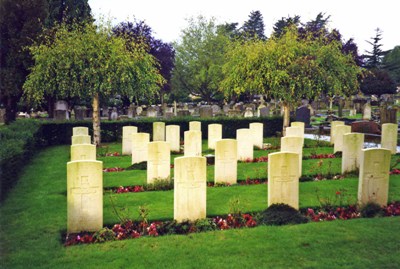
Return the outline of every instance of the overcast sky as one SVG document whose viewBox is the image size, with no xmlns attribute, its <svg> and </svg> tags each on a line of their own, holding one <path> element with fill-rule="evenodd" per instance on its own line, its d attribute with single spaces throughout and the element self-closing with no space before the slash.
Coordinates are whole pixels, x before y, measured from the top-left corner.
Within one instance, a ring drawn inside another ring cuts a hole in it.
<svg viewBox="0 0 400 269">
<path fill-rule="evenodd" d="M 268 37 L 272 31 L 273 25 L 279 18 L 297 15 L 301 16 L 301 21 L 306 22 L 315 18 L 318 13 L 322 12 L 330 16 L 329 29 L 337 28 L 345 39 L 353 38 L 358 45 L 360 54 L 364 54 L 366 49 L 370 51 L 371 47 L 366 41 L 375 35 L 375 30 L 378 26 L 383 32 L 381 41 L 384 50 L 392 49 L 395 45 L 400 45 L 400 9 L 398 0 L 303 0 L 200 0 L 196 1 L 170 0 L 88 0 L 95 18 L 101 15 L 113 18 L 114 23 L 133 19 L 144 20 L 152 29 L 156 37 L 166 42 L 170 42 L 178 40 L 182 30 L 187 26 L 186 18 L 202 15 L 208 18 L 215 17 L 219 23 L 232 22 L 238 22 L 240 26 L 247 20 L 251 11 L 259 10 L 263 15 L 265 27 L 265 33 Z"/>
</svg>

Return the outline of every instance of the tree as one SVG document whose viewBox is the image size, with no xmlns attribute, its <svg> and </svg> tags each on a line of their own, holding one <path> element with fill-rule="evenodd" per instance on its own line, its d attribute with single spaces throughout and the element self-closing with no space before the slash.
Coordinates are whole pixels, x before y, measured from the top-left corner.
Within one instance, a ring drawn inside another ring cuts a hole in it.
<svg viewBox="0 0 400 269">
<path fill-rule="evenodd" d="M 376 32 L 375 37 L 370 38 L 374 41 L 367 41 L 372 47 L 372 51 L 365 51 L 368 53 L 364 55 L 363 56 L 365 62 L 364 65 L 367 69 L 377 69 L 381 68 L 381 65 L 383 57 L 386 53 L 386 52 L 381 49 L 382 45 L 380 42 L 381 42 L 382 38 L 382 31 L 378 28 L 374 31 Z"/>
<path fill-rule="evenodd" d="M 94 143 L 99 146 L 100 140 L 99 97 L 118 94 L 137 96 L 145 95 L 150 99 L 164 81 L 158 73 L 154 57 L 147 53 L 141 44 L 130 44 L 136 49 L 132 50 L 126 50 L 126 41 L 121 38 L 111 36 L 111 27 L 101 25 L 97 27 L 89 23 L 82 25 L 71 26 L 64 24 L 57 28 L 54 40 L 41 44 L 34 44 L 30 48 L 35 63 L 23 87 L 27 101 L 38 104 L 46 93 L 65 98 L 78 97 L 83 98 L 88 97 L 92 98 Z"/>
<path fill-rule="evenodd" d="M 395 94 L 397 89 L 395 81 L 390 77 L 389 73 L 385 70 L 376 69 L 372 69 L 367 71 L 361 83 L 360 88 L 363 93 L 369 95 L 374 94 L 378 96 L 379 99 L 382 94 Z"/>
<path fill-rule="evenodd" d="M 288 18 L 283 17 L 274 24 L 273 29 L 273 34 L 274 36 L 279 38 L 282 34 L 284 34 L 286 28 L 296 26 L 294 27 L 298 28 L 300 24 L 300 16 L 296 15 L 293 17 L 286 17 Z"/>
<path fill-rule="evenodd" d="M 384 56 L 383 61 L 383 67 L 389 74 L 393 79 L 397 85 L 400 85 L 400 46 L 396 46 L 396 47 L 389 52 L 389 53 Z"/>
<path fill-rule="evenodd" d="M 266 37 L 264 33 L 264 26 L 263 17 L 260 11 L 256 10 L 258 11 L 251 11 L 250 15 L 248 20 L 244 22 L 244 24 L 242 28 L 242 35 L 246 38 L 251 39 L 256 38 L 264 40 Z"/>
<path fill-rule="evenodd" d="M 25 79 L 29 72 L 28 69 L 32 64 L 32 60 L 28 50 L 23 49 L 27 46 L 32 44 L 42 30 L 43 22 L 48 15 L 47 4 L 46 0 L 2 0 L 0 3 L 0 35 L 1 39 L 0 60 L 0 105 L 5 106 L 6 112 L 5 119 L 6 123 L 13 121 L 18 110 L 18 103 L 22 95 L 22 86 Z"/>
<path fill-rule="evenodd" d="M 164 95 L 171 91 L 171 81 L 172 71 L 174 67 L 174 62 L 175 52 L 171 44 L 166 43 L 161 40 L 154 38 L 152 34 L 152 29 L 142 21 L 137 21 L 133 22 L 122 22 L 113 28 L 113 33 L 114 35 L 122 37 L 128 41 L 128 45 L 131 42 L 138 43 L 142 43 L 146 44 L 146 51 L 155 57 L 159 63 L 158 68 L 161 75 L 162 75 L 166 82 L 160 89 L 159 95 L 161 103 L 165 102 L 164 101 Z"/>
<path fill-rule="evenodd" d="M 222 79 L 222 66 L 225 61 L 225 56 L 226 44 L 230 41 L 228 36 L 219 31 L 214 19 L 207 20 L 200 15 L 196 20 L 192 18 L 188 20 L 189 25 L 182 33 L 180 42 L 174 44 L 176 53 L 175 58 L 175 68 L 173 71 L 172 79 L 174 87 L 174 95 L 185 93 L 186 96 L 190 94 L 194 96 L 200 97 L 209 102 L 213 100 L 217 99 L 219 83 Z"/>
<path fill-rule="evenodd" d="M 290 104 L 295 104 L 303 98 L 311 99 L 319 95 L 322 91 L 329 89 L 331 94 L 351 94 L 357 91 L 358 87 L 357 77 L 360 73 L 360 69 L 354 62 L 351 56 L 343 54 L 341 50 L 341 43 L 336 41 L 328 42 L 322 37 L 317 39 L 311 35 L 307 38 L 300 38 L 297 29 L 289 28 L 280 38 L 272 37 L 266 41 L 249 41 L 245 43 L 235 43 L 226 55 L 228 59 L 223 68 L 224 79 L 221 85 L 221 89 L 225 94 L 240 93 L 248 91 L 259 94 L 265 94 L 283 101 L 284 111 L 283 133 L 289 124 Z"/>
<path fill-rule="evenodd" d="M 88 3 L 88 0 L 48 0 L 49 15 L 46 20 L 46 25 L 49 29 L 54 26 L 63 22 L 68 24 L 93 21 L 91 14 L 91 9 Z"/>
</svg>

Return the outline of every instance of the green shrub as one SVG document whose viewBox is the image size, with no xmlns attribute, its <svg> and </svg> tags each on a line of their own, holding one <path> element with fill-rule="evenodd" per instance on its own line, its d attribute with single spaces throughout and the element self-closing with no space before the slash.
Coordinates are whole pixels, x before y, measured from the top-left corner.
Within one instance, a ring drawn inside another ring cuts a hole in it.
<svg viewBox="0 0 400 269">
<path fill-rule="evenodd" d="M 217 229 L 217 225 L 214 223 L 212 219 L 198 219 L 194 224 L 197 232 L 201 232 L 212 231 Z"/>
<path fill-rule="evenodd" d="M 373 202 L 369 202 L 366 204 L 361 206 L 360 210 L 361 216 L 367 218 L 371 218 L 379 216 L 383 216 L 384 213 L 381 206 L 378 204 Z"/>
<path fill-rule="evenodd" d="M 263 218 L 262 217 L 262 222 L 267 225 L 277 225 L 296 224 L 307 223 L 308 221 L 309 220 L 298 211 L 292 207 L 286 204 L 273 204 L 267 208 L 262 214 Z"/>
</svg>

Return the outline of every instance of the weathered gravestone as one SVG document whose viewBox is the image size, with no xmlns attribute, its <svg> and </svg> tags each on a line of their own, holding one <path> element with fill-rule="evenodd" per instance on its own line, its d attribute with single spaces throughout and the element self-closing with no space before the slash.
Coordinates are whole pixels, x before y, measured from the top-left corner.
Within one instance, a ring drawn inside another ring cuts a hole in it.
<svg viewBox="0 0 400 269">
<path fill-rule="evenodd" d="M 177 116 L 180 117 L 190 116 L 190 114 L 189 110 L 181 110 L 177 112 Z"/>
<path fill-rule="evenodd" d="M 306 127 L 310 127 L 310 122 L 311 114 L 310 109 L 306 106 L 302 106 L 296 109 L 296 122 L 302 122 L 304 123 Z"/>
<path fill-rule="evenodd" d="M 123 126 L 122 131 L 122 155 L 131 155 L 132 153 L 132 134 L 138 132 L 138 128 L 134 126 Z"/>
<path fill-rule="evenodd" d="M 215 183 L 222 183 L 237 184 L 237 141 L 233 139 L 222 139 L 215 142 L 215 170 L 214 177 Z"/>
<path fill-rule="evenodd" d="M 389 182 L 389 172 L 390 166 L 391 154 L 390 150 L 384 149 L 378 149 L 363 149 L 361 156 L 359 177 L 358 194 L 358 204 L 364 205 L 369 202 L 373 202 L 378 204 L 382 206 L 387 205 L 388 200 Z"/>
<path fill-rule="evenodd" d="M 201 131 L 185 131 L 184 134 L 184 156 L 201 156 L 202 152 L 202 135 Z"/>
<path fill-rule="evenodd" d="M 55 105 L 54 115 L 56 120 L 64 120 L 69 119 L 68 112 L 68 104 L 66 101 L 60 100 L 56 102 Z"/>
<path fill-rule="evenodd" d="M 250 117 L 254 117 L 254 115 L 253 111 L 251 107 L 246 107 L 246 109 L 244 113 L 244 116 L 245 118 Z"/>
<path fill-rule="evenodd" d="M 392 123 L 396 124 L 397 122 L 397 109 L 395 108 L 381 107 L 380 110 L 380 122 L 381 124 L 388 123 Z"/>
<path fill-rule="evenodd" d="M 165 123 L 163 122 L 153 122 L 153 141 L 165 141 Z"/>
<path fill-rule="evenodd" d="M 291 206 L 296 209 L 300 208 L 299 207 L 299 160 L 298 162 L 299 157 L 297 153 L 289 152 L 279 152 L 275 153 L 268 154 L 268 206 L 274 204 L 283 203 Z"/>
<path fill-rule="evenodd" d="M 209 118 L 213 117 L 213 111 L 211 107 L 209 106 L 202 106 L 199 108 L 199 112 L 200 118 Z"/>
<path fill-rule="evenodd" d="M 128 108 L 128 114 L 127 112 L 128 118 L 132 118 L 136 116 L 136 108 L 134 104 L 131 104 Z"/>
<path fill-rule="evenodd" d="M 344 174 L 344 173 L 357 171 L 360 166 L 360 160 L 364 142 L 364 134 L 360 133 L 348 133 L 343 135 L 342 159 L 341 169 L 341 173 Z"/>
<path fill-rule="evenodd" d="M 365 104 L 363 111 L 363 115 L 362 119 L 365 120 L 371 120 L 371 115 L 372 111 L 370 103 L 369 102 Z"/>
<path fill-rule="evenodd" d="M 74 116 L 75 120 L 84 120 L 84 118 L 86 115 L 87 108 L 84 106 L 74 106 L 74 108 L 72 112 L 70 113 L 74 112 Z"/>
<path fill-rule="evenodd" d="M 166 128 L 166 143 L 167 141 L 170 145 L 170 148 L 171 152 L 180 152 L 180 126 L 178 125 L 167 125 Z"/>
<path fill-rule="evenodd" d="M 286 131 L 285 129 L 286 134 L 285 137 L 298 137 L 302 138 L 301 141 L 301 147 L 303 147 L 304 143 L 304 133 L 301 127 L 297 126 L 293 126 L 291 127 L 286 127 Z"/>
<path fill-rule="evenodd" d="M 213 114 L 213 115 L 217 115 L 221 114 L 221 108 L 217 105 L 213 105 L 211 106 Z"/>
<path fill-rule="evenodd" d="M 351 123 L 351 131 L 354 132 L 362 133 L 375 134 L 381 134 L 381 132 L 379 128 L 379 124 L 373 121 L 356 121 Z"/>
<path fill-rule="evenodd" d="M 334 149 L 334 153 L 343 151 L 343 135 L 349 133 L 351 133 L 351 126 L 345 125 L 339 125 L 335 127 L 335 138 Z"/>
<path fill-rule="evenodd" d="M 237 129 L 236 134 L 237 143 L 238 159 L 239 160 L 243 161 L 248 160 L 252 160 L 253 158 L 253 142 L 251 138 L 252 137 L 252 133 L 250 129 L 242 128 L 244 129 Z"/>
<path fill-rule="evenodd" d="M 249 128 L 252 134 L 251 139 L 253 140 L 253 144 L 256 148 L 261 149 L 263 148 L 263 123 L 259 123 L 255 122 L 249 124 Z"/>
<path fill-rule="evenodd" d="M 344 125 L 346 123 L 343 121 L 333 121 L 331 122 L 330 135 L 330 144 L 334 144 L 335 142 L 335 136 L 336 126 L 340 125 Z"/>
<path fill-rule="evenodd" d="M 103 179 L 102 162 L 98 161 L 72 161 L 67 163 L 67 233 L 76 233 L 84 231 L 97 231 L 103 228 Z"/>
<path fill-rule="evenodd" d="M 187 220 L 194 221 L 198 219 L 204 219 L 206 216 L 206 157 L 179 157 L 174 159 L 174 218 L 178 223 Z"/>
<path fill-rule="evenodd" d="M 302 148 L 303 139 L 302 137 L 298 137 L 292 136 L 294 137 L 282 137 L 281 140 L 281 152 L 293 152 L 298 154 L 299 170 L 299 176 L 303 175 L 302 174 L 302 158 L 303 146 Z"/>
<path fill-rule="evenodd" d="M 112 110 L 110 117 L 111 120 L 117 120 L 118 118 L 118 113 L 117 108 L 113 107 Z"/>
<path fill-rule="evenodd" d="M 189 124 L 189 130 L 192 131 L 201 131 L 201 122 L 199 121 L 190 121 Z"/>
<path fill-rule="evenodd" d="M 156 142 L 152 142 L 148 143 L 148 150 L 147 173 L 147 184 L 155 183 L 155 180 L 170 180 L 170 147 L 168 142 L 162 141 L 158 141 Z"/>
<path fill-rule="evenodd" d="M 71 137 L 72 143 L 70 144 L 74 145 L 79 144 L 90 144 L 91 142 L 91 136 L 87 135 L 75 135 L 77 136 L 73 136 Z"/>
<path fill-rule="evenodd" d="M 391 151 L 392 154 L 396 154 L 397 148 L 398 130 L 398 126 L 397 124 L 389 123 L 383 123 L 382 126 L 381 144 L 381 148 L 385 148 Z"/>
<path fill-rule="evenodd" d="M 156 107 L 149 107 L 146 111 L 146 116 L 149 117 L 157 117 L 158 113 Z"/>
<path fill-rule="evenodd" d="M 222 125 L 220 124 L 209 124 L 208 127 L 208 149 L 215 149 L 215 142 L 222 139 Z"/>
<path fill-rule="evenodd" d="M 83 135 L 87 135 L 85 136 L 89 135 L 88 128 L 86 127 L 74 127 L 72 131 L 73 131 L 73 136 Z"/>
<path fill-rule="evenodd" d="M 134 164 L 144 162 L 148 160 L 148 144 L 150 141 L 150 134 L 146 133 L 133 133 L 131 134 L 132 140 L 132 162 L 130 163 Z"/>
<path fill-rule="evenodd" d="M 70 152 L 71 156 L 71 161 L 86 160 L 96 160 L 96 146 L 91 144 L 78 144 L 74 145 L 71 145 L 71 150 Z"/>
<path fill-rule="evenodd" d="M 261 107 L 263 108 L 259 108 L 259 116 L 262 117 L 269 117 L 270 115 L 270 108 L 268 107 Z"/>
</svg>

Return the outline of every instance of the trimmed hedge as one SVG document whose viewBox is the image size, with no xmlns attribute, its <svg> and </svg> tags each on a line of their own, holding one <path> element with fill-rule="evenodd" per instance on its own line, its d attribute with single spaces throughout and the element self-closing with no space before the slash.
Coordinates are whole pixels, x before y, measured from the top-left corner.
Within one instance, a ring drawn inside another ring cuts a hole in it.
<svg viewBox="0 0 400 269">
<path fill-rule="evenodd" d="M 158 121 L 165 122 L 166 125 L 180 125 L 181 138 L 185 137 L 183 132 L 189 130 L 189 121 L 201 121 L 202 125 L 202 133 L 203 139 L 207 139 L 208 133 L 208 124 L 219 123 L 223 125 L 223 138 L 236 138 L 236 130 L 242 128 L 249 128 L 249 124 L 253 122 L 260 122 L 264 124 L 264 137 L 274 136 L 282 130 L 283 121 L 281 117 L 249 118 L 225 118 L 227 117 L 203 119 L 192 117 L 183 117 L 185 118 L 166 119 L 150 118 L 126 120 L 112 121 L 105 120 L 101 122 L 101 142 L 110 142 L 121 141 L 122 137 L 122 126 L 137 126 L 139 132 L 144 132 L 149 133 L 152 137 L 152 128 L 153 122 Z M 80 126 L 89 128 L 89 134 L 93 135 L 92 121 L 66 121 L 64 122 L 43 122 L 39 131 L 38 138 L 42 146 L 65 144 L 71 144 L 72 128 L 75 127 Z"/>
</svg>

